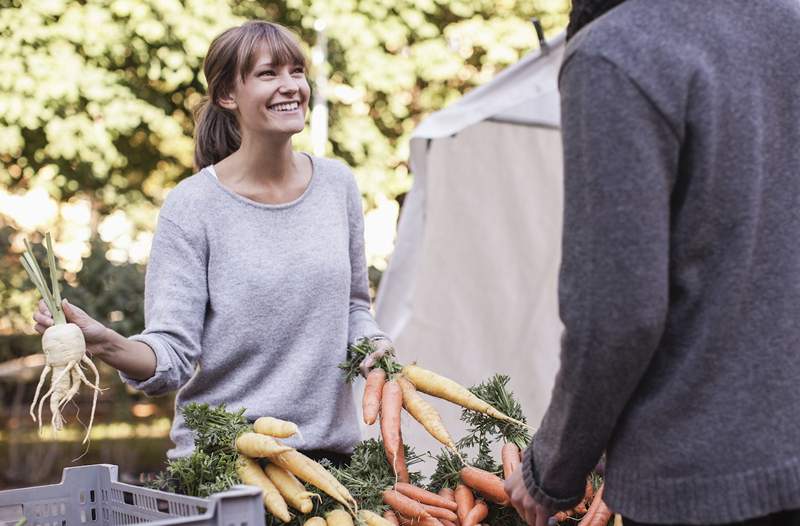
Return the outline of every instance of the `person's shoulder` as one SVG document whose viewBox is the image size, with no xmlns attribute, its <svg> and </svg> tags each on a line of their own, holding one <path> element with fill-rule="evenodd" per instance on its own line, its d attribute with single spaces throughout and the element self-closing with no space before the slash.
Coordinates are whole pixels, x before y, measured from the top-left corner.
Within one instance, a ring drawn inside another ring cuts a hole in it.
<svg viewBox="0 0 800 526">
<path fill-rule="evenodd" d="M 180 181 L 174 188 L 169 191 L 160 211 L 160 216 L 176 224 L 184 229 L 188 228 L 192 225 L 199 225 L 204 214 L 210 210 L 216 200 L 214 196 L 214 183 L 212 175 L 204 169 Z"/>
<path fill-rule="evenodd" d="M 319 177 L 324 183 L 333 187 L 350 189 L 357 188 L 353 172 L 349 166 L 341 160 L 323 157 L 312 156 L 312 160 L 315 168 L 315 177 Z"/>
</svg>

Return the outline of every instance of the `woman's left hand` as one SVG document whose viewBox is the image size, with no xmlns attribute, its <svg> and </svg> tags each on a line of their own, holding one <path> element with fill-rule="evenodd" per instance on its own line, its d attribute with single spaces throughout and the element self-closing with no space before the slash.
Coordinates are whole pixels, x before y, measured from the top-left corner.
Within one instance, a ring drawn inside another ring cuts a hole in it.
<svg viewBox="0 0 800 526">
<path fill-rule="evenodd" d="M 504 483 L 506 493 L 510 496 L 511 503 L 518 513 L 521 518 L 530 526 L 547 526 L 548 522 L 548 514 L 544 508 L 537 503 L 529 493 L 525 484 L 522 473 L 522 468 L 520 465 Z"/>
<path fill-rule="evenodd" d="M 393 357 L 395 351 L 393 344 L 388 338 L 379 338 L 370 341 L 370 343 L 375 350 L 362 360 L 359 365 L 359 369 L 362 376 L 366 378 L 370 371 L 381 358 L 387 354 L 392 355 Z"/>
</svg>

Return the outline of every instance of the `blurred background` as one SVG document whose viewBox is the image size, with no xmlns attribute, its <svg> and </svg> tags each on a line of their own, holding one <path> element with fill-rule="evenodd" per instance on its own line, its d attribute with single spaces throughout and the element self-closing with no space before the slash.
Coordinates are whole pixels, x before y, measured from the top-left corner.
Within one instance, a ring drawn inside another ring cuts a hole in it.
<svg viewBox="0 0 800 526">
<path fill-rule="evenodd" d="M 423 117 L 443 108 L 539 46 L 531 18 L 538 17 L 548 37 L 566 27 L 570 0 L 288 0 L 280 2 L 208 0 L 0 0 L 0 378 L 0 489 L 60 481 L 60 471 L 82 453 L 82 427 L 75 422 L 90 412 L 90 391 L 82 390 L 77 404 L 65 412 L 72 426 L 58 435 L 38 436 L 28 410 L 44 361 L 31 318 L 39 296 L 19 262 L 25 237 L 38 245 L 46 231 L 52 232 L 66 297 L 125 336 L 142 331 L 144 273 L 159 206 L 175 183 L 192 174 L 192 109 L 204 92 L 201 62 L 211 40 L 224 29 L 255 18 L 279 22 L 295 31 L 307 47 L 314 101 L 308 127 L 295 140 L 297 148 L 340 159 L 352 166 L 364 198 L 366 247 L 373 293 L 392 253 L 398 215 L 413 180 L 408 165 L 410 135 Z M 89 453 L 74 464 L 105 462 L 120 465 L 121 479 L 131 483 L 163 467 L 173 406 L 172 397 L 148 398 L 123 386 L 112 369 L 101 367 L 101 383 L 107 388 L 98 406 Z"/>
</svg>

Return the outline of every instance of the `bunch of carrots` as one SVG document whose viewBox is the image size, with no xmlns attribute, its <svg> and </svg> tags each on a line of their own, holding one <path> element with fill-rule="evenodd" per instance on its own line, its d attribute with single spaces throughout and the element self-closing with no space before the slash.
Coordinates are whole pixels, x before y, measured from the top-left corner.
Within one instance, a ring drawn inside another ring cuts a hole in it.
<svg viewBox="0 0 800 526">
<path fill-rule="evenodd" d="M 364 422 L 373 426 L 380 416 L 380 429 L 387 459 L 395 474 L 397 483 L 383 492 L 383 502 L 392 509 L 383 514 L 392 524 L 431 526 L 478 526 L 490 516 L 490 507 L 509 507 L 510 500 L 504 489 L 504 481 L 521 465 L 521 450 L 531 441 L 526 430 L 509 433 L 508 441 L 501 447 L 501 459 L 503 478 L 494 473 L 466 463 L 459 448 L 445 428 L 437 410 L 418 394 L 421 392 L 457 404 L 467 412 L 479 413 L 481 419 L 494 420 L 510 427 L 529 428 L 523 419 L 514 418 L 501 411 L 465 387 L 450 379 L 416 365 L 400 365 L 390 354 L 381 358 L 367 375 L 362 403 Z M 457 459 L 452 465 L 459 466 L 457 482 L 453 488 L 445 485 L 436 493 L 408 483 L 410 478 L 405 464 L 400 417 L 403 408 Z M 602 488 L 595 499 L 594 478 L 590 477 L 584 501 L 574 509 L 557 515 L 556 520 L 561 522 L 583 516 L 580 525 L 585 526 L 605 526 L 612 515 L 601 499 Z M 349 360 L 341 366 L 347 373 L 348 382 L 356 376 L 356 364 L 368 356 L 372 349 L 366 340 L 351 347 Z M 504 391 L 506 379 L 500 381 L 500 391 Z"/>
</svg>

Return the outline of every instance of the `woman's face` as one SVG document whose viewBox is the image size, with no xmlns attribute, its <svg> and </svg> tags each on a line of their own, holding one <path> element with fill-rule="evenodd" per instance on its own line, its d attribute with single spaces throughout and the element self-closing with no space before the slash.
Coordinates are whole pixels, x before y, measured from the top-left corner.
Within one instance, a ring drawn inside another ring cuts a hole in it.
<svg viewBox="0 0 800 526">
<path fill-rule="evenodd" d="M 237 85 L 232 97 L 243 134 L 250 132 L 258 135 L 269 134 L 296 134 L 304 129 L 310 94 L 310 89 L 303 66 L 294 64 L 274 65 L 268 52 L 262 51 L 258 56 L 253 69 L 242 82 L 241 76 L 237 76 Z"/>
</svg>

